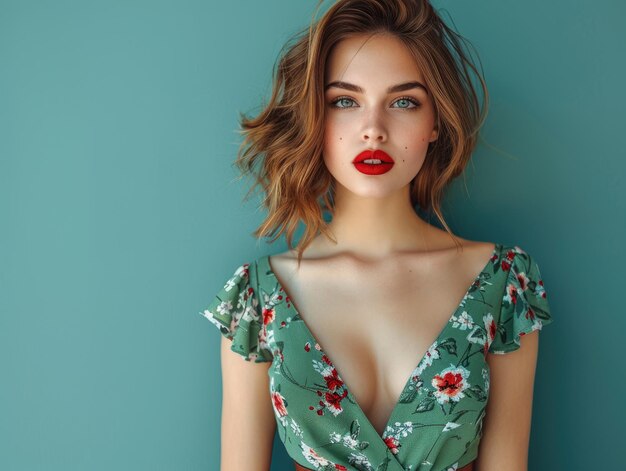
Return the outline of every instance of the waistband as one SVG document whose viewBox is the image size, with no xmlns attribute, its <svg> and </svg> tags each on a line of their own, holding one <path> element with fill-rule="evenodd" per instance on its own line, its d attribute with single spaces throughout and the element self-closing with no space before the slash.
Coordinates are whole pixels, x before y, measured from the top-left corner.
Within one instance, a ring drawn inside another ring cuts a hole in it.
<svg viewBox="0 0 626 471">
<path fill-rule="evenodd" d="M 475 461 L 473 461 L 461 468 L 458 468 L 457 471 L 474 471 L 474 465 Z M 304 467 L 300 465 L 296 462 L 294 460 L 295 467 L 295 471 L 316 471 L 313 469 Z"/>
</svg>

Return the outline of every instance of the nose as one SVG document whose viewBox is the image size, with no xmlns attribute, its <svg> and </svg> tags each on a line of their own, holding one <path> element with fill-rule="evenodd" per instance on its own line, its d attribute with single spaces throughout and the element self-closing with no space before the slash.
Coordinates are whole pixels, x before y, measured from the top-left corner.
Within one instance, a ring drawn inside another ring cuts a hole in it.
<svg viewBox="0 0 626 471">
<path fill-rule="evenodd" d="M 381 115 L 382 113 L 373 110 L 367 114 L 362 132 L 362 139 L 366 142 L 385 142 L 387 139 L 387 132 Z"/>
</svg>

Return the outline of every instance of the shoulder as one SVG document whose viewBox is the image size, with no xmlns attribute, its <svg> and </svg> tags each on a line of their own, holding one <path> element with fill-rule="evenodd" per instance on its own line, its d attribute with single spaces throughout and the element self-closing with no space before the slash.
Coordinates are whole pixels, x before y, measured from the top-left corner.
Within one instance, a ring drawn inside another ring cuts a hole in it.
<svg viewBox="0 0 626 471">
<path fill-rule="evenodd" d="M 267 338 L 267 320 L 262 314 L 256 284 L 257 276 L 257 260 L 250 262 L 242 262 L 228 274 L 225 281 L 213 296 L 209 303 L 199 313 L 216 326 L 224 337 L 232 342 L 230 349 L 248 361 L 253 361 L 257 363 L 271 361 L 273 357 Z"/>
</svg>

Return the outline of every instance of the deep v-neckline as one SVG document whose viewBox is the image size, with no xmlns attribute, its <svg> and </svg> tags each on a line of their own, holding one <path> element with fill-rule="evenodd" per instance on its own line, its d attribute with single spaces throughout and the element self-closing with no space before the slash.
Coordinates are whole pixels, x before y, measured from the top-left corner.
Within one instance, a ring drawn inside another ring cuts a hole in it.
<svg viewBox="0 0 626 471">
<path fill-rule="evenodd" d="M 421 365 L 432 346 L 442 338 L 447 331 L 452 320 L 462 307 L 463 302 L 483 275 L 494 262 L 494 257 L 499 257 L 501 250 L 501 244 L 495 243 L 489 258 L 480 271 L 474 278 L 436 338 L 431 342 L 417 363 L 410 371 L 399 396 L 392 408 L 390 415 L 385 424 L 382 435 L 378 432 L 352 393 L 350 386 L 345 382 L 341 373 L 337 368 L 332 358 L 321 344 L 312 333 L 300 311 L 296 309 L 294 301 L 278 278 L 271 266 L 270 259 L 270 255 L 263 256 L 260 260 L 264 263 L 265 273 L 273 277 L 279 289 L 281 289 L 290 300 L 287 309 L 292 311 L 299 318 L 305 333 L 311 342 L 317 343 L 320 353 L 324 355 L 330 364 L 335 370 L 345 389 L 346 395 L 351 403 L 355 406 L 357 411 L 366 422 L 367 426 L 371 428 L 382 441 L 385 431 L 393 423 L 398 411 L 402 404 L 401 400 L 411 382 L 414 371 Z"/>
</svg>

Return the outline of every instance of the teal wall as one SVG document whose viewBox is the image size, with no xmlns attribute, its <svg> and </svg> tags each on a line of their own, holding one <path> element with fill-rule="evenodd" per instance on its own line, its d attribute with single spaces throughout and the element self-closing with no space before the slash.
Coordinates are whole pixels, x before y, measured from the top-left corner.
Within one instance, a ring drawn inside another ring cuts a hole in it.
<svg viewBox="0 0 626 471">
<path fill-rule="evenodd" d="M 272 246 L 250 236 L 263 217 L 258 196 L 242 204 L 246 188 L 231 165 L 238 146 L 237 112 L 254 112 L 269 91 L 271 70 L 282 43 L 309 20 L 316 2 L 272 1 L 12 1 L 0 0 L 0 433 L 0 470 L 218 470 L 221 390 L 218 333 L 198 312 L 240 262 L 285 249 L 284 241 Z M 481 144 L 464 178 L 455 183 L 444 208 L 450 224 L 462 237 L 517 244 L 533 255 L 541 267 L 555 322 L 543 330 L 536 381 L 530 460 L 531 471 L 606 469 L 623 461 L 617 440 L 626 417 L 621 397 L 625 384 L 619 350 L 626 325 L 620 301 L 625 278 L 626 203 L 624 134 L 625 4 L 616 0 L 582 1 L 449 1 L 435 2 L 449 12 L 461 33 L 472 41 L 481 57 L 492 101 Z M 273 471 L 286 469 L 290 462 L 276 439 Z"/>
</svg>

